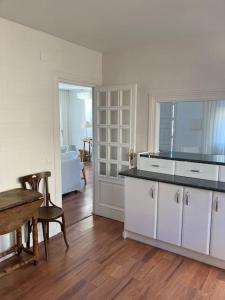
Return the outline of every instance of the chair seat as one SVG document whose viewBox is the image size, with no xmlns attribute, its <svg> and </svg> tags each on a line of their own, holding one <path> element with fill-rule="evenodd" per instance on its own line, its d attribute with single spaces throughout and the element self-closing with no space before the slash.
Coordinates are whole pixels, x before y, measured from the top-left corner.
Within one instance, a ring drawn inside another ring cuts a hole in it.
<svg viewBox="0 0 225 300">
<path fill-rule="evenodd" d="M 62 216 L 63 212 L 63 209 L 59 207 L 49 206 L 50 207 L 42 206 L 44 207 L 40 207 L 39 212 L 39 219 L 46 220 L 56 219 Z"/>
</svg>

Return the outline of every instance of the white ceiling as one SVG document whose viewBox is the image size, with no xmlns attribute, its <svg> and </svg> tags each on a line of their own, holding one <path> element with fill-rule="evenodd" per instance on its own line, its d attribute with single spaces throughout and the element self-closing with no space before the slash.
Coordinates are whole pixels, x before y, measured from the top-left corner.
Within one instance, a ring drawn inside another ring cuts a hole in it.
<svg viewBox="0 0 225 300">
<path fill-rule="evenodd" d="M 0 0 L 0 16 L 28 26 L 43 31 L 72 42 L 97 50 L 104 52 L 108 52 L 150 43 L 157 39 L 161 39 L 180 38 L 189 35 L 211 34 L 225 32 L 225 0 L 110 0 L 17 0 Z"/>
</svg>

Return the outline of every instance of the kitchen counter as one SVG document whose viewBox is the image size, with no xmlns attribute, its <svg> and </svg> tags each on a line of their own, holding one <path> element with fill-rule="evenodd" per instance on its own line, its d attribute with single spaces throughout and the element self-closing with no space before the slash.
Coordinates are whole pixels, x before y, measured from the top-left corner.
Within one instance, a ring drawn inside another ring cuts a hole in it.
<svg viewBox="0 0 225 300">
<path fill-rule="evenodd" d="M 136 178 L 161 182 L 178 185 L 185 186 L 202 189 L 215 191 L 220 192 L 225 192 L 225 182 L 214 181 L 210 180 L 199 179 L 188 177 L 173 175 L 169 175 L 165 174 L 146 171 L 140 170 L 136 168 L 133 168 L 128 170 L 119 172 L 119 175 Z"/>
</svg>

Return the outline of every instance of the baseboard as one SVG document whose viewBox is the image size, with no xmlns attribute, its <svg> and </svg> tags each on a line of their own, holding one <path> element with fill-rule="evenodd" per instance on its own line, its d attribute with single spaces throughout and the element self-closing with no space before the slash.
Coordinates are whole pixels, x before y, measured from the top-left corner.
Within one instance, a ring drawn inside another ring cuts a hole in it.
<svg viewBox="0 0 225 300">
<path fill-rule="evenodd" d="M 126 230 L 124 230 L 123 234 L 123 238 L 126 239 L 132 239 L 152 246 L 168 251 L 199 261 L 219 268 L 224 269 L 225 269 L 225 261 L 203 254 L 190 250 L 186 249 L 182 247 L 173 245 L 160 241 L 143 236 Z"/>
</svg>

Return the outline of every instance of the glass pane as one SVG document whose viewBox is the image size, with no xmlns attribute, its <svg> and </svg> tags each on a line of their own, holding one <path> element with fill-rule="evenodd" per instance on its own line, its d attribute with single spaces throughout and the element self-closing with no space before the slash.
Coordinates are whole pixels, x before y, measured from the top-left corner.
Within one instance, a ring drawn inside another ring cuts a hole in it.
<svg viewBox="0 0 225 300">
<path fill-rule="evenodd" d="M 118 158 L 118 148 L 115 146 L 110 146 L 110 159 L 113 160 L 117 160 Z"/>
<path fill-rule="evenodd" d="M 122 91 L 122 106 L 130 106 L 131 92 L 131 90 L 126 90 Z"/>
<path fill-rule="evenodd" d="M 129 127 L 130 123 L 130 111 L 128 110 L 122 110 L 122 125 L 128 125 Z"/>
<path fill-rule="evenodd" d="M 121 165 L 120 169 L 121 171 L 125 171 L 129 169 L 129 166 L 127 165 Z"/>
<path fill-rule="evenodd" d="M 115 143 L 118 142 L 118 129 L 114 128 L 111 128 L 110 131 L 110 141 L 111 143 Z"/>
<path fill-rule="evenodd" d="M 98 114 L 99 116 L 99 124 L 101 125 L 105 125 L 107 123 L 106 114 L 106 110 L 99 110 Z"/>
<path fill-rule="evenodd" d="M 118 111 L 116 110 L 110 110 L 110 124 L 113 125 L 117 125 L 118 123 Z"/>
<path fill-rule="evenodd" d="M 105 162 L 100 162 L 99 165 L 99 174 L 101 175 L 105 175 L 106 177 L 107 173 L 106 164 Z"/>
<path fill-rule="evenodd" d="M 98 105 L 101 106 L 107 106 L 107 93 L 105 92 L 99 92 L 99 101 Z"/>
<path fill-rule="evenodd" d="M 129 161 L 129 148 L 127 147 L 122 147 L 121 150 L 121 160 L 124 161 Z"/>
<path fill-rule="evenodd" d="M 163 102 L 161 103 L 160 104 L 160 123 L 159 142 L 159 150 L 162 151 L 170 151 L 172 150 L 172 146 L 173 138 L 172 139 L 173 131 L 173 118 L 174 104 L 171 102 Z"/>
<path fill-rule="evenodd" d="M 106 159 L 107 156 L 106 147 L 105 145 L 100 145 L 99 148 L 99 158 L 102 159 Z"/>
<path fill-rule="evenodd" d="M 126 144 L 124 143 L 130 144 L 130 129 L 122 129 L 121 132 L 121 143 Z"/>
<path fill-rule="evenodd" d="M 109 175 L 112 177 L 117 177 L 118 176 L 117 165 L 118 164 L 110 164 L 110 170 Z"/>
<path fill-rule="evenodd" d="M 215 154 L 224 154 L 223 152 L 219 153 L 217 148 L 224 139 L 224 129 L 218 134 L 215 130 L 218 124 L 220 129 L 224 128 L 224 107 L 221 107 L 222 111 L 222 123 L 219 125 L 219 112 L 216 107 L 217 101 L 200 101 L 192 102 L 188 101 L 184 102 L 175 103 L 174 108 L 174 121 L 171 117 L 171 124 L 167 124 L 173 129 L 169 132 L 167 132 L 167 139 L 171 138 L 171 150 L 173 146 L 174 151 L 187 152 Z M 205 106 L 206 102 L 210 105 Z M 216 144 L 215 139 L 218 139 Z M 213 144 L 210 145 L 211 141 Z M 174 135 L 174 138 L 171 137 Z"/>
<path fill-rule="evenodd" d="M 105 128 L 99 128 L 98 131 L 98 140 L 101 142 L 106 142 L 107 140 L 107 129 Z"/>
<path fill-rule="evenodd" d="M 119 95 L 118 91 L 112 91 L 110 94 L 110 106 L 118 106 Z"/>
</svg>

